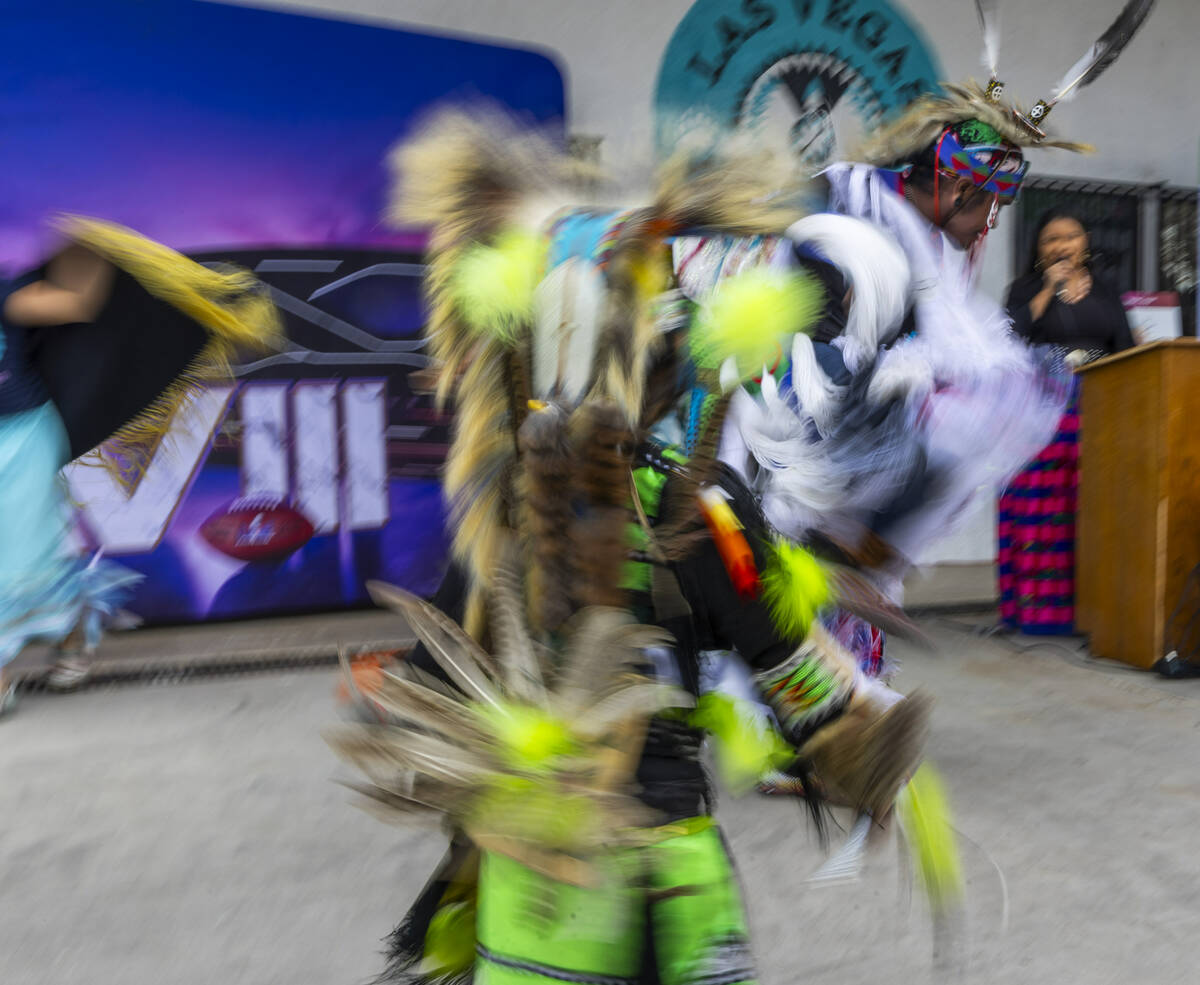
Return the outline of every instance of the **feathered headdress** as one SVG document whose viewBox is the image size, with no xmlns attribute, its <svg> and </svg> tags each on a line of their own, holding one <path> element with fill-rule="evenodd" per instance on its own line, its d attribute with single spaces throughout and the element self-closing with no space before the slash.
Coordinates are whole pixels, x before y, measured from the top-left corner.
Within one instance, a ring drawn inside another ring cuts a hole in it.
<svg viewBox="0 0 1200 985">
<path fill-rule="evenodd" d="M 933 144 L 946 129 L 975 119 L 991 127 L 1007 142 L 1018 147 L 1043 146 L 1082 152 L 1092 150 L 1087 144 L 1037 135 L 1022 123 L 1014 106 L 994 98 L 976 82 L 970 81 L 964 84 L 943 84 L 941 92 L 926 94 L 914 102 L 898 117 L 885 126 L 867 146 L 862 157 L 867 163 L 886 165 L 907 161 Z"/>
<path fill-rule="evenodd" d="M 1039 100 L 1028 111 L 1005 99 L 1006 84 L 999 77 L 1000 38 L 998 0 L 975 0 L 984 43 L 984 64 L 990 73 L 986 89 L 973 81 L 961 85 L 943 84 L 941 92 L 922 96 L 878 134 L 864 153 L 864 161 L 882 165 L 899 163 L 930 146 L 945 129 L 975 119 L 994 129 L 1005 141 L 1017 147 L 1041 146 L 1084 152 L 1092 150 L 1088 144 L 1052 137 L 1043 129 L 1046 116 L 1057 103 L 1071 99 L 1079 89 L 1093 81 L 1112 64 L 1148 16 L 1156 0 L 1128 0 L 1115 21 L 1082 58 L 1073 65 L 1055 87 L 1050 98 Z"/>
</svg>

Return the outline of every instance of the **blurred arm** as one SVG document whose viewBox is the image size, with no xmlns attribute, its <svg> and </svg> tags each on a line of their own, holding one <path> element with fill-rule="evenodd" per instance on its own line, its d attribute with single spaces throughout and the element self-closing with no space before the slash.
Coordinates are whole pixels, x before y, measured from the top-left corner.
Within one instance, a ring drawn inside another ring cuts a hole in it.
<svg viewBox="0 0 1200 985">
<path fill-rule="evenodd" d="M 4 318 L 28 327 L 74 324 L 90 322 L 97 316 L 109 294 L 115 271 L 110 263 L 83 247 L 71 246 L 56 256 L 47 267 L 43 279 L 35 281 L 10 294 L 4 305 Z"/>
</svg>

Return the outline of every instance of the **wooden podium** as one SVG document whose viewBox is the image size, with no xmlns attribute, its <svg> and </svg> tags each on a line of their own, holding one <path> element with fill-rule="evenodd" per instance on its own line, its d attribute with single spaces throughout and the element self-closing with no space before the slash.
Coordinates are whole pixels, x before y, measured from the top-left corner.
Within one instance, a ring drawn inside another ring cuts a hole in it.
<svg viewBox="0 0 1200 985">
<path fill-rule="evenodd" d="M 1165 654 L 1165 624 L 1178 600 L 1186 578 L 1200 560 L 1200 340 L 1189 338 L 1155 342 L 1095 361 L 1082 369 L 1080 475 L 1076 552 L 1076 625 L 1090 637 L 1093 654 L 1148 669 Z"/>
</svg>

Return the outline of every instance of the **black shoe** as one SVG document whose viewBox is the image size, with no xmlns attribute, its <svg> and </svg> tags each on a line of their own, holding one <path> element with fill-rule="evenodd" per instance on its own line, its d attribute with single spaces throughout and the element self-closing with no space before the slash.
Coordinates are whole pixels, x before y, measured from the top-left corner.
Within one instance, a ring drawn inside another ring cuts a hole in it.
<svg viewBox="0 0 1200 985">
<path fill-rule="evenodd" d="M 1200 677 L 1200 664 L 1195 663 L 1182 659 L 1174 652 L 1156 662 L 1152 668 L 1162 676 L 1171 679 L 1179 679 Z"/>
</svg>

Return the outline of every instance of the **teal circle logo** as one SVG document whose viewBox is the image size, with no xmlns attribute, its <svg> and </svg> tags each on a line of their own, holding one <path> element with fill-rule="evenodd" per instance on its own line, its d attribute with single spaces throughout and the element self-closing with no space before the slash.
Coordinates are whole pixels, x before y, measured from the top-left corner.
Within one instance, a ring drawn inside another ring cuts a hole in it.
<svg viewBox="0 0 1200 985">
<path fill-rule="evenodd" d="M 882 121 L 926 91 L 935 90 L 943 74 L 929 45 L 914 24 L 884 0 L 696 0 L 673 34 L 660 65 L 655 92 L 656 139 L 662 153 L 695 126 L 715 124 L 751 133 L 766 146 L 794 154 L 802 165 L 815 171 L 850 151 Z"/>
</svg>

